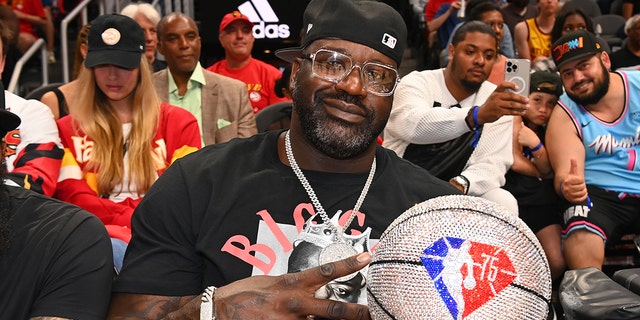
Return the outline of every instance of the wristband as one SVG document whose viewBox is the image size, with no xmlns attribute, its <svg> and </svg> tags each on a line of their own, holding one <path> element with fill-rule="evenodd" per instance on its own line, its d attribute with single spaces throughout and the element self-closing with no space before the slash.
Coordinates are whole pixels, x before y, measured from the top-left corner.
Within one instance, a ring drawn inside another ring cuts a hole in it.
<svg viewBox="0 0 640 320">
<path fill-rule="evenodd" d="M 200 320 L 215 320 L 214 307 L 213 309 L 214 298 L 214 294 L 217 287 L 211 286 L 206 288 L 203 294 L 201 299 L 200 316 Z"/>
<path fill-rule="evenodd" d="M 539 150 L 543 147 L 543 143 L 541 142 L 535 147 L 530 149 L 531 152 L 535 152 Z"/>
<path fill-rule="evenodd" d="M 479 106 L 473 106 L 469 111 L 470 114 L 472 114 L 473 128 L 470 129 L 475 132 L 474 133 L 473 139 L 470 144 L 471 147 L 475 149 L 477 146 L 479 142 L 480 136 L 480 132 L 482 127 L 483 126 L 479 124 L 478 117 Z M 468 116 L 468 114 L 466 119 L 465 117 L 465 122 L 467 122 Z M 468 122 L 467 125 L 469 126 Z"/>
<path fill-rule="evenodd" d="M 478 112 L 479 106 L 475 106 L 470 109 L 469 110 L 466 117 L 465 118 L 465 122 L 471 131 L 472 130 L 476 130 L 481 126 L 478 121 Z M 473 122 L 473 125 L 470 124 L 468 119 L 469 119 L 470 114 Z"/>
<path fill-rule="evenodd" d="M 563 189 L 562 191 L 563 181 L 561 181 L 560 184 L 559 188 L 560 196 L 562 196 L 564 199 Z"/>
<path fill-rule="evenodd" d="M 472 117 L 475 130 L 476 129 L 479 127 L 480 127 L 480 125 L 478 121 L 478 114 L 479 108 L 478 106 L 474 106 L 473 109 L 473 113 Z"/>
</svg>

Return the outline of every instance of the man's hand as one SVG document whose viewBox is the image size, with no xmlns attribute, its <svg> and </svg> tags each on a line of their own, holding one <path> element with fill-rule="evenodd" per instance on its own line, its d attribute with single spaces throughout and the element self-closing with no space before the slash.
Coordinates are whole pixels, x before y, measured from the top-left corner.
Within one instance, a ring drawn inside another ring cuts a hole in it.
<svg viewBox="0 0 640 320">
<path fill-rule="evenodd" d="M 514 83 L 508 82 L 502 82 L 488 98 L 484 104 L 478 109 L 478 124 L 482 125 L 486 123 L 491 123 L 497 120 L 504 115 L 523 115 L 529 107 L 529 100 L 528 98 L 512 92 L 507 92 L 506 89 L 517 90 L 518 88 Z M 468 123 L 475 123 L 471 121 Z"/>
<path fill-rule="evenodd" d="M 314 298 L 314 294 L 318 289 L 332 280 L 355 272 L 363 268 L 369 263 L 371 258 L 367 252 L 340 261 L 326 264 L 300 272 L 287 274 L 279 276 L 255 276 L 243 279 L 217 289 L 214 295 L 215 311 L 216 319 L 299 319 L 311 315 L 317 317 L 331 319 L 370 319 L 369 310 L 367 306 L 351 303 L 347 303 L 331 300 Z"/>
<path fill-rule="evenodd" d="M 448 10 L 449 11 L 453 12 L 457 12 L 461 7 L 461 1 L 459 0 L 453 2 Z"/>
<path fill-rule="evenodd" d="M 464 193 L 464 187 L 455 182 L 456 181 L 450 180 L 449 183 L 456 188 L 461 192 Z"/>
<path fill-rule="evenodd" d="M 217 289 L 214 294 L 215 312 L 216 319 L 301 319 L 310 315 L 320 318 L 356 320 L 370 320 L 369 308 L 365 305 L 313 298 L 317 289 L 334 279 L 354 273 L 369 264 L 371 257 L 367 252 L 343 260 L 323 265 L 300 272 L 276 276 L 255 276 L 243 279 Z M 197 319 L 199 315 L 202 295 L 190 296 L 164 296 L 122 293 L 115 293 L 112 298 L 108 319 Z"/>
<path fill-rule="evenodd" d="M 580 203 L 586 200 L 588 194 L 585 181 L 583 175 L 578 174 L 577 162 L 574 158 L 570 160 L 571 163 L 570 170 L 567 176 L 563 179 L 560 187 L 560 191 L 566 200 L 572 203 Z"/>
</svg>

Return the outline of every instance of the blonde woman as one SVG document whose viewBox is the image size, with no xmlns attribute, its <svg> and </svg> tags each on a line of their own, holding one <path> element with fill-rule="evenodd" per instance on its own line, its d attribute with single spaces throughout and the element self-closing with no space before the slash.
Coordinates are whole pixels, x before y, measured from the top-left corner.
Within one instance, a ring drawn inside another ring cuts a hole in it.
<svg viewBox="0 0 640 320">
<path fill-rule="evenodd" d="M 107 225 L 130 227 L 132 212 L 150 187 L 174 160 L 200 148 L 201 142 L 197 121 L 188 111 L 160 102 L 153 85 L 150 67 L 143 55 L 145 48 L 145 39 L 143 31 L 135 21 L 126 16 L 111 14 L 101 16 L 92 22 L 88 38 L 88 51 L 85 62 L 85 69 L 80 72 L 77 86 L 77 101 L 70 105 L 69 116 L 59 119 L 58 125 L 65 153 L 55 197 L 77 205 L 96 215 Z"/>
</svg>

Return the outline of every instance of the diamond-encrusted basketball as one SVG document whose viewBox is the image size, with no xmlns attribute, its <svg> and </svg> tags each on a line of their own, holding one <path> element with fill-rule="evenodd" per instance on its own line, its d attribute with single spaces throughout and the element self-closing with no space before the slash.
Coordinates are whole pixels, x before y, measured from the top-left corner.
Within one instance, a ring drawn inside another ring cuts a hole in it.
<svg viewBox="0 0 640 320">
<path fill-rule="evenodd" d="M 548 316 L 551 295 L 551 280 L 549 268 L 543 249 L 535 236 L 523 221 L 509 213 L 507 209 L 491 201 L 472 196 L 443 196 L 420 203 L 402 214 L 387 228 L 373 252 L 373 258 L 369 268 L 367 282 L 368 302 L 373 319 L 544 319 Z"/>
</svg>

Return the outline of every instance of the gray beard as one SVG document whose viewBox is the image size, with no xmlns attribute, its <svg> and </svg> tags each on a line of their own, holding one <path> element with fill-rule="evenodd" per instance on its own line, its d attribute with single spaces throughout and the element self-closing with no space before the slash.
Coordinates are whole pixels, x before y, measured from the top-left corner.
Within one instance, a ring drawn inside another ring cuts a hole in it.
<svg viewBox="0 0 640 320">
<path fill-rule="evenodd" d="M 353 158 L 363 153 L 375 141 L 382 130 L 377 128 L 373 128 L 373 123 L 375 119 L 375 114 L 371 114 L 367 116 L 366 124 L 358 127 L 330 118 L 326 113 L 321 110 L 321 97 L 316 97 L 311 108 L 298 106 L 293 108 L 299 118 L 301 126 L 305 136 L 319 151 L 335 159 L 348 159 Z M 295 101 L 302 101 L 302 95 L 300 86 L 294 83 L 292 94 Z M 344 97 L 344 100 L 352 100 L 351 103 L 356 103 L 357 98 Z M 327 124 L 334 124 L 328 127 Z"/>
</svg>

